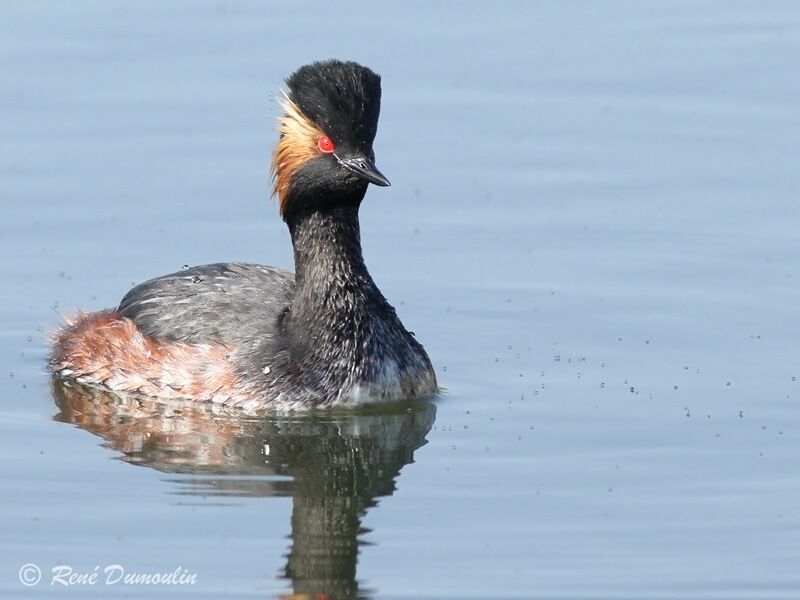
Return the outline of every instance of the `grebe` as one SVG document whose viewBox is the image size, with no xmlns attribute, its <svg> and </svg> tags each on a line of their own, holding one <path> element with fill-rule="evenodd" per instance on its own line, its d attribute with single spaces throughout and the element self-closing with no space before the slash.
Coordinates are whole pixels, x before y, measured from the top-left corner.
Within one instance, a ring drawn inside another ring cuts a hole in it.
<svg viewBox="0 0 800 600">
<path fill-rule="evenodd" d="M 384 187 L 390 184 L 375 166 L 372 145 L 377 129 L 381 95 L 380 76 L 358 63 L 329 60 L 303 66 L 286 80 L 288 90 L 280 100 L 283 111 L 271 170 L 281 215 L 289 229 L 294 251 L 295 273 L 257 264 L 225 263 L 197 266 L 147 281 L 130 290 L 116 309 L 80 315 L 55 335 L 50 367 L 57 374 L 117 391 L 167 398 L 207 401 L 252 410 L 285 410 L 358 405 L 430 395 L 438 390 L 431 361 L 420 343 L 407 331 L 372 279 L 362 257 L 358 212 L 369 183 Z"/>
</svg>

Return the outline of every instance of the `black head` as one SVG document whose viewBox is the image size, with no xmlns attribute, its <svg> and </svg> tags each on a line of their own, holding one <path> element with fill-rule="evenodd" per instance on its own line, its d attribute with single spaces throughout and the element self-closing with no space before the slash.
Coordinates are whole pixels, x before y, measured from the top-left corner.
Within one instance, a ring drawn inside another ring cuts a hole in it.
<svg viewBox="0 0 800 600">
<path fill-rule="evenodd" d="M 380 76 L 368 68 L 353 62 L 342 62 L 335 59 L 303 66 L 287 79 L 290 98 L 310 120 L 327 133 L 336 144 L 336 150 L 370 152 L 376 134 L 380 110 L 381 90 Z"/>
<path fill-rule="evenodd" d="M 360 201 L 369 182 L 384 186 L 390 183 L 375 167 L 372 145 L 377 131 L 381 96 L 380 77 L 369 69 L 356 63 L 330 60 L 303 66 L 287 79 L 288 91 L 281 102 L 286 114 L 280 120 L 279 130 L 281 137 L 277 145 L 273 162 L 275 193 L 279 196 L 283 217 L 292 209 L 334 204 L 345 199 Z"/>
</svg>

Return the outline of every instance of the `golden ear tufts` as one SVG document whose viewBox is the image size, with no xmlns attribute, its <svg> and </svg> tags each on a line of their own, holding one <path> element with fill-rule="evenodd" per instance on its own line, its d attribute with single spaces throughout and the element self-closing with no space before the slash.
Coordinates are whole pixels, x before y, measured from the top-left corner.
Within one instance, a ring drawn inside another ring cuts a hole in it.
<svg viewBox="0 0 800 600">
<path fill-rule="evenodd" d="M 279 117 L 277 131 L 280 136 L 273 153 L 270 173 L 273 184 L 273 194 L 278 197 L 280 205 L 280 214 L 284 216 L 285 210 L 286 197 L 293 176 L 305 163 L 320 154 L 317 144 L 319 139 L 326 134 L 312 121 L 302 113 L 300 109 L 284 91 L 277 100 L 284 112 L 283 116 Z"/>
</svg>

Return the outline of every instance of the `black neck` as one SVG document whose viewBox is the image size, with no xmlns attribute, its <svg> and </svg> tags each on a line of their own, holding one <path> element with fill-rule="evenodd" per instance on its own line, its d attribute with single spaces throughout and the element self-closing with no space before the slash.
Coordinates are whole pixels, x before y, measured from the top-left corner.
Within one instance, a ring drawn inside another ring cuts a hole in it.
<svg viewBox="0 0 800 600">
<path fill-rule="evenodd" d="M 335 278 L 342 277 L 349 282 L 368 274 L 362 255 L 357 204 L 338 205 L 327 209 L 319 209 L 296 215 L 288 224 L 292 239 L 295 263 L 295 274 L 298 291 L 305 290 L 310 286 L 317 288 L 311 291 L 321 292 L 331 284 Z"/>
<path fill-rule="evenodd" d="M 295 215 L 288 222 L 294 248 L 296 289 L 290 317 L 290 328 L 296 339 L 302 337 L 308 343 L 322 343 L 330 336 L 359 334 L 352 329 L 371 315 L 381 314 L 388 305 L 369 274 L 362 256 L 358 215 L 359 202 L 345 203 L 338 202 L 335 206 L 319 208 Z"/>
<path fill-rule="evenodd" d="M 334 202 L 295 212 L 287 220 L 293 241 L 296 271 L 294 296 L 290 308 L 281 316 L 281 334 L 277 341 L 287 360 L 288 374 L 309 393 L 326 401 L 344 394 L 346 399 L 359 402 L 364 398 L 414 397 L 435 390 L 435 376 L 425 351 L 403 326 L 392 307 L 377 288 L 364 263 L 361 247 L 358 214 L 360 198 L 353 202 Z"/>
</svg>

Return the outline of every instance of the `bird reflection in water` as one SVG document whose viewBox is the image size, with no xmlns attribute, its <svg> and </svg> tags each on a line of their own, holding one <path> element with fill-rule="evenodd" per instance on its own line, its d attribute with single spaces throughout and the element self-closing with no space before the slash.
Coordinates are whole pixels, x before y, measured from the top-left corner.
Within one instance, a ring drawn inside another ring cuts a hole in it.
<svg viewBox="0 0 800 600">
<path fill-rule="evenodd" d="M 54 377 L 53 396 L 60 411 L 53 419 L 73 424 L 102 438 L 107 446 L 121 452 L 126 462 L 150 467 L 166 473 L 199 475 L 193 478 L 176 480 L 183 494 L 230 496 L 290 496 L 294 499 L 291 522 L 292 540 L 284 575 L 291 581 L 293 593 L 283 598 L 308 600 L 364 598 L 366 593 L 358 587 L 356 569 L 362 516 L 381 497 L 393 494 L 400 469 L 413 460 L 414 451 L 426 443 L 425 438 L 435 420 L 435 405 L 422 401 L 361 413 L 322 412 L 306 415 L 247 417 L 233 413 L 222 414 L 207 405 L 168 404 L 147 398 L 122 397 L 107 391 Z"/>
</svg>

